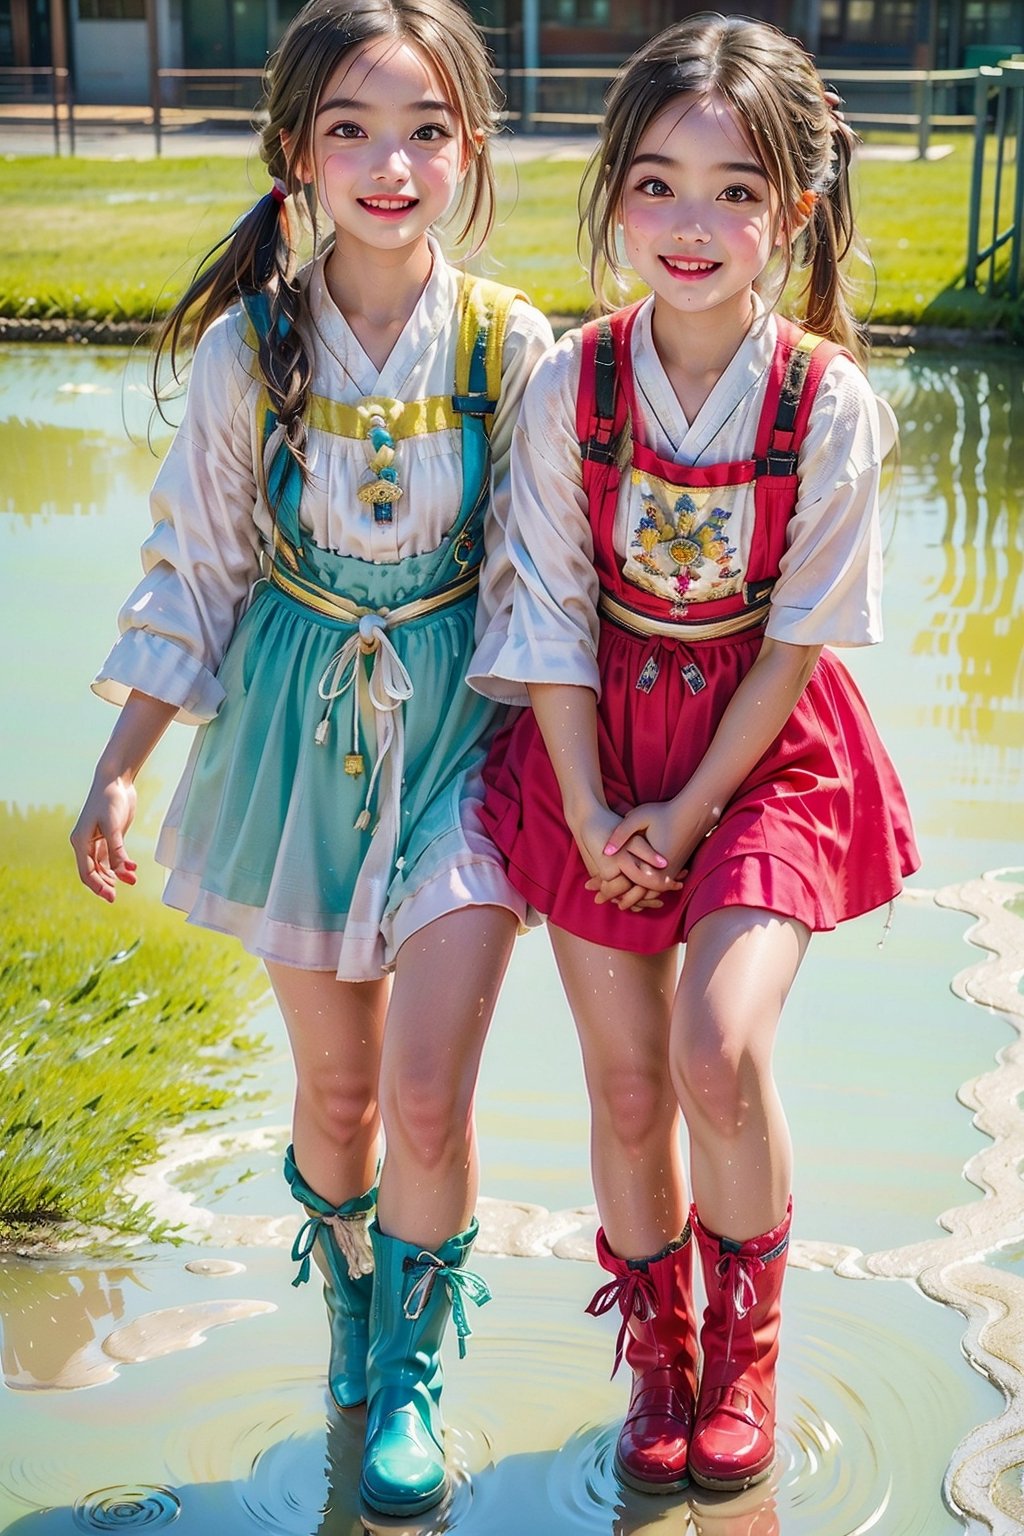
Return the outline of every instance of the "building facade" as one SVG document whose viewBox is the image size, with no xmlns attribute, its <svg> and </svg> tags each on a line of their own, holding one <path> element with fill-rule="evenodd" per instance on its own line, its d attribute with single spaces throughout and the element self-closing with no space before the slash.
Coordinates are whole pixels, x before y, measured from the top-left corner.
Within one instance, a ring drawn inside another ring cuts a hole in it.
<svg viewBox="0 0 1024 1536">
<path fill-rule="evenodd" d="M 0 0 L 0 66 L 24 68 L 68 61 L 77 103 L 145 103 L 151 100 L 152 68 L 207 69 L 260 69 L 301 0 Z M 801 37 L 825 68 L 946 68 L 987 63 L 1024 49 L 1024 0 L 749 0 L 735 9 L 760 16 Z M 684 0 L 470 0 L 470 8 L 487 33 L 499 68 L 507 72 L 525 69 L 612 68 L 665 24 L 706 6 Z M 600 87 L 566 88 L 560 95 L 526 84 L 526 104 L 557 123 L 559 115 L 599 105 Z M 206 101 L 220 106 L 253 102 L 251 81 L 213 99 L 214 86 L 205 83 Z M 523 76 L 507 75 L 512 111 L 522 108 Z M 161 89 L 169 105 L 187 95 L 189 87 L 165 79 Z"/>
</svg>

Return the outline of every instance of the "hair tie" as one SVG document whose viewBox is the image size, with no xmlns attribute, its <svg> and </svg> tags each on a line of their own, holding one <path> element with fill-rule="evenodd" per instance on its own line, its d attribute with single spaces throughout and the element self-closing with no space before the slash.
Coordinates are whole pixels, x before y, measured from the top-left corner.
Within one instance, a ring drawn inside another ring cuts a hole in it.
<svg viewBox="0 0 1024 1536">
<path fill-rule="evenodd" d="M 288 195 L 288 190 L 284 181 L 277 177 L 273 177 L 270 195 L 279 205 L 284 203 Z"/>
<path fill-rule="evenodd" d="M 795 205 L 798 212 L 806 220 L 811 219 L 818 196 L 817 192 L 809 189 L 803 191 L 797 199 Z"/>
</svg>

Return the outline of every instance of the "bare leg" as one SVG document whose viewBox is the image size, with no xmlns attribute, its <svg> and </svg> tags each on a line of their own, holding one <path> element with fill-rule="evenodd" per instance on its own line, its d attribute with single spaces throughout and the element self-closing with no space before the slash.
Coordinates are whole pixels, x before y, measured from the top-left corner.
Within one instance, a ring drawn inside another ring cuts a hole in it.
<svg viewBox="0 0 1024 1536">
<path fill-rule="evenodd" d="M 671 1043 L 672 1080 L 689 1129 L 694 1198 L 703 1223 L 715 1232 L 741 1242 L 769 1231 L 784 1219 L 791 1185 L 792 1153 L 788 1128 L 772 1073 L 773 1048 L 781 1012 L 809 942 L 809 931 L 801 924 L 766 911 L 732 906 L 709 914 L 691 930 L 672 1016 Z"/>
<path fill-rule="evenodd" d="M 516 918 L 508 909 L 478 905 L 444 915 L 410 937 L 398 952 L 381 1065 L 380 1100 L 388 1148 L 378 1207 L 379 1225 L 388 1235 L 432 1249 L 466 1228 L 478 1195 L 478 1171 L 474 1119 L 474 1100 L 481 1053 L 518 928 Z"/>
<path fill-rule="evenodd" d="M 295 1160 L 305 1182 L 322 1198 L 335 1206 L 366 1191 L 374 1182 L 379 1151 L 380 1122 L 377 1089 L 388 982 L 340 983 L 331 972 L 308 971 L 268 962 L 266 967 L 288 1031 L 297 1076 L 293 1139 Z"/>
<path fill-rule="evenodd" d="M 684 1228 L 686 1209 L 678 1131 L 678 1107 L 667 1069 L 670 1019 L 677 958 L 675 949 L 648 956 L 601 948 L 549 924 L 552 946 L 580 1039 L 591 1109 L 591 1159 L 596 1200 L 610 1248 L 620 1258 L 643 1258 L 658 1252 Z"/>
</svg>

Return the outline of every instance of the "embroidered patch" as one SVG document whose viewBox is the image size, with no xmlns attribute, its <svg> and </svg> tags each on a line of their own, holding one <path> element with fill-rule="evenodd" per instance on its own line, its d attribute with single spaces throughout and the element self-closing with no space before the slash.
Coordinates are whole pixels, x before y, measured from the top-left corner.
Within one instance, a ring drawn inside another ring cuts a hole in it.
<svg viewBox="0 0 1024 1536">
<path fill-rule="evenodd" d="M 692 694 L 696 695 L 707 686 L 705 678 L 698 665 L 692 661 L 681 666 L 681 673 Z"/>
<path fill-rule="evenodd" d="M 738 549 L 729 539 L 728 524 L 733 512 L 728 503 L 741 487 L 701 487 L 679 488 L 657 477 L 634 469 L 632 475 L 634 493 L 639 492 L 640 514 L 633 528 L 623 575 L 634 584 L 668 599 L 677 605 L 733 595 L 741 587 L 741 569 L 735 561 Z M 719 497 L 726 499 L 726 506 L 714 504 Z"/>
<path fill-rule="evenodd" d="M 658 663 L 654 657 L 650 657 L 645 664 L 638 677 L 635 685 L 636 689 L 646 694 L 650 693 L 658 677 L 660 669 Z"/>
</svg>

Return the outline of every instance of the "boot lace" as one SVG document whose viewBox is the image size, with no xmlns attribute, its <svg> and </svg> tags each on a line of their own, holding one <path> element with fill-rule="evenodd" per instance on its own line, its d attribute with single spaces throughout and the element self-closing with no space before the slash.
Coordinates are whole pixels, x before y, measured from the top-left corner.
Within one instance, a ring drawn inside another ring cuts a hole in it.
<svg viewBox="0 0 1024 1536">
<path fill-rule="evenodd" d="M 766 1267 L 764 1261 L 758 1256 L 732 1251 L 722 1253 L 715 1266 L 721 1291 L 730 1293 L 729 1328 L 726 1349 L 726 1359 L 731 1360 L 735 1325 L 736 1321 L 745 1319 L 757 1301 L 756 1278 Z"/>
<path fill-rule="evenodd" d="M 415 1262 L 415 1267 L 422 1267 L 423 1271 L 410 1290 L 403 1304 L 404 1316 L 411 1321 L 418 1319 L 427 1305 L 436 1283 L 440 1280 L 444 1282 L 452 1308 L 452 1317 L 458 1338 L 459 1357 L 464 1359 L 466 1352 L 466 1341 L 472 1334 L 465 1308 L 466 1299 L 481 1307 L 492 1299 L 491 1291 L 482 1277 L 466 1269 L 446 1264 L 440 1258 L 426 1250 L 421 1250 Z"/>
<path fill-rule="evenodd" d="M 291 1259 L 299 1265 L 299 1271 L 292 1284 L 295 1288 L 309 1280 L 311 1257 L 322 1231 L 327 1228 L 334 1237 L 347 1265 L 349 1277 L 354 1280 L 373 1272 L 373 1260 L 368 1231 L 368 1218 L 376 1199 L 376 1190 L 367 1195 L 346 1203 L 344 1207 L 324 1212 L 311 1213 L 298 1230 L 291 1251 Z"/>
<path fill-rule="evenodd" d="M 647 1271 L 637 1269 L 615 1278 L 598 1289 L 585 1310 L 587 1314 L 597 1317 L 606 1314 L 617 1305 L 623 1317 L 617 1337 L 615 1357 L 611 1377 L 615 1376 L 621 1363 L 630 1319 L 634 1318 L 643 1323 L 651 1321 L 657 1314 L 657 1294 L 655 1284 Z"/>
</svg>

